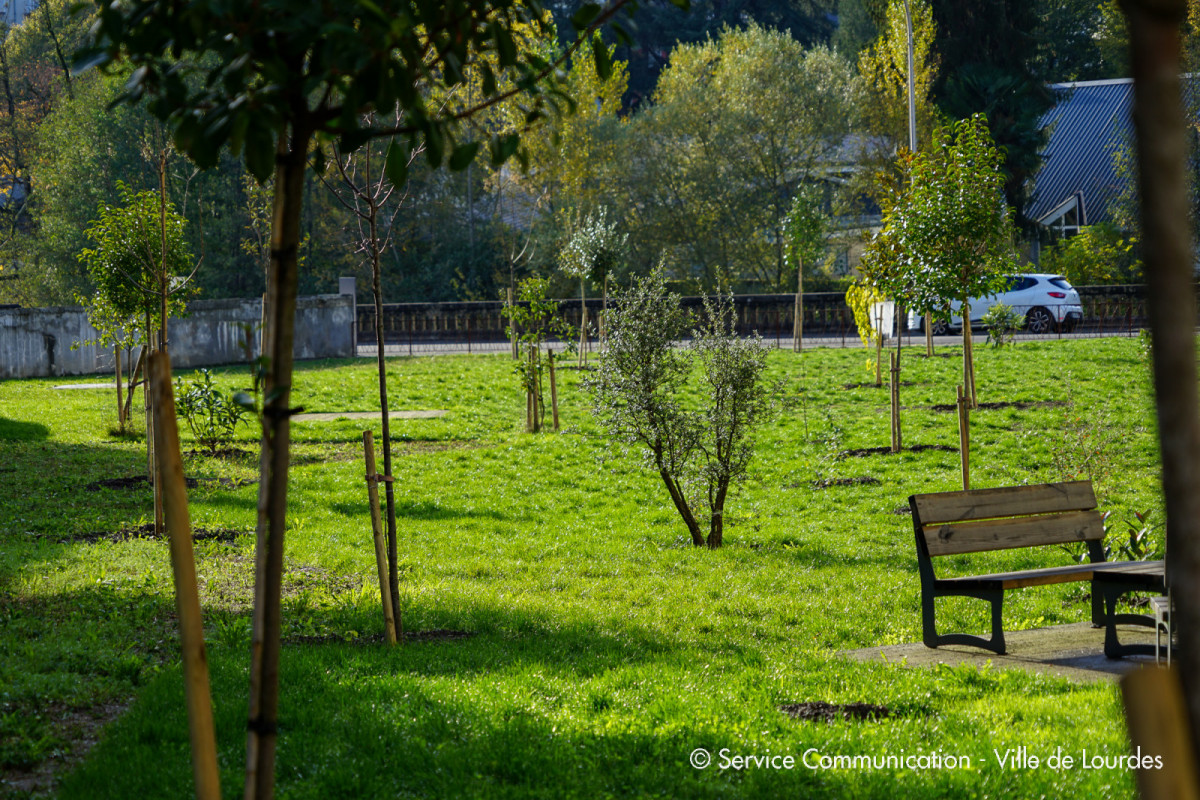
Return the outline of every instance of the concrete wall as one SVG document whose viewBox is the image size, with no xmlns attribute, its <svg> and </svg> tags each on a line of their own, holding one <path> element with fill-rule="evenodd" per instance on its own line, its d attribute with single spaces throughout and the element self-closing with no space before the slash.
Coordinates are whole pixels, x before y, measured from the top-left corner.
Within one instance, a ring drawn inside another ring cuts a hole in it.
<svg viewBox="0 0 1200 800">
<path fill-rule="evenodd" d="M 0 378 L 22 378 L 112 372 L 113 360 L 112 351 L 88 345 L 72 349 L 74 343 L 98 337 L 81 308 L 62 307 L 31 309 L 0 309 Z M 168 328 L 172 365 L 177 369 L 245 361 L 243 323 L 259 324 L 261 316 L 260 299 L 192 301 L 187 318 L 171 319 Z M 297 359 L 354 356 L 354 296 L 322 295 L 297 299 L 294 354 Z"/>
</svg>

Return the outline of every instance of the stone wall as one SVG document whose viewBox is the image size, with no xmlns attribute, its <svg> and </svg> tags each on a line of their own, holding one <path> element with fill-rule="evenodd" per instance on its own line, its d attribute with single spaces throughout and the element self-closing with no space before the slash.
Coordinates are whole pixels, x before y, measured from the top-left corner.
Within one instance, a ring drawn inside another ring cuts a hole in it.
<svg viewBox="0 0 1200 800">
<path fill-rule="evenodd" d="M 72 349 L 75 344 L 98 336 L 82 308 L 60 307 L 31 309 L 18 308 L 0 309 L 0 378 L 44 377 L 112 372 L 113 356 L 111 350 L 85 344 Z M 172 364 L 175 369 L 245 362 L 243 324 L 259 324 L 261 316 L 261 301 L 257 299 L 192 301 L 187 317 L 170 319 L 168 330 Z M 321 295 L 298 298 L 295 325 L 295 358 L 353 357 L 355 316 L 354 296 Z"/>
</svg>

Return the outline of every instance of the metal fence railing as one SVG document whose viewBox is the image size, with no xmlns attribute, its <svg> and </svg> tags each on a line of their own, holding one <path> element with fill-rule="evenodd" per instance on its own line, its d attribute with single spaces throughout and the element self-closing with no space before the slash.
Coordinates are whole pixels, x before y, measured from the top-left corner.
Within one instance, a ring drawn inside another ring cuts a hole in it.
<svg viewBox="0 0 1200 800">
<path fill-rule="evenodd" d="M 468 302 L 384 304 L 383 311 L 384 340 L 389 351 L 414 354 L 437 352 L 449 349 L 476 352 L 500 351 L 508 347 L 507 320 L 502 301 L 472 301 Z M 1019 338 L 1026 339 L 1089 336 L 1136 335 L 1147 323 L 1144 285 L 1076 287 L 1081 299 L 1082 317 L 1075 325 L 1057 326 L 1043 332 L 1021 331 Z M 788 294 L 734 296 L 738 331 L 743 335 L 756 334 L 781 346 L 791 345 L 794 326 L 795 295 Z M 853 344 L 859 338 L 852 314 L 842 292 L 806 293 L 803 299 L 805 340 L 818 344 Z M 360 304 L 356 314 L 357 343 L 372 351 L 376 343 L 374 307 Z M 581 299 L 558 300 L 557 316 L 577 330 L 582 318 Z M 588 321 L 594 337 L 603 304 L 601 298 L 587 298 Z M 700 314 L 704 306 L 702 297 L 683 297 L 683 307 Z M 922 331 L 906 329 L 900 335 L 915 342 L 923 336 Z M 1063 316 L 1058 307 L 1045 307 L 1057 319 Z"/>
</svg>

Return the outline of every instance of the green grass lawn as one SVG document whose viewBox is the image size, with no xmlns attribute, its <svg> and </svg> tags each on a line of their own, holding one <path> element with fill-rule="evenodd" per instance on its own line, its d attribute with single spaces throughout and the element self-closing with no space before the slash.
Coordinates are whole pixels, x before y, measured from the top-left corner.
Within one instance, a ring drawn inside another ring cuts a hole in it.
<svg viewBox="0 0 1200 800">
<path fill-rule="evenodd" d="M 362 420 L 296 423 L 290 488 L 277 779 L 280 798 L 381 797 L 1133 797 L 1133 776 L 1121 770 L 1000 768 L 992 752 L 1026 745 L 1031 753 L 1121 753 L 1128 747 L 1117 689 L 1006 671 L 856 663 L 837 657 L 837 650 L 920 640 L 919 591 L 911 519 L 901 513 L 910 493 L 961 489 L 958 453 L 944 450 L 839 458 L 842 451 L 888 445 L 888 389 L 850 385 L 872 381 L 862 349 L 773 353 L 769 372 L 788 381 L 785 408 L 762 432 L 752 476 L 731 500 L 723 550 L 693 549 L 658 478 L 609 445 L 590 415 L 577 370 L 561 370 L 562 434 L 524 434 L 524 403 L 509 361 L 501 355 L 390 360 L 393 409 L 448 409 L 445 418 L 393 421 L 405 629 L 464 631 L 470 637 L 412 642 L 392 650 L 372 639 L 382 628 L 362 461 Z M 116 401 L 108 391 L 55 391 L 56 379 L 0 383 L 0 764 L 9 778 L 69 759 L 87 725 L 62 724 L 129 705 L 58 786 L 61 798 L 185 797 L 191 782 L 168 550 L 164 542 L 92 535 L 133 529 L 153 519 L 149 488 L 87 490 L 98 479 L 136 475 L 146 465 L 143 442 L 112 437 Z M 976 412 L 972 421 L 973 486 L 982 487 L 1062 479 L 1089 470 L 1118 537 L 1135 510 L 1161 514 L 1148 368 L 1135 340 L 1029 342 L 1007 350 L 977 350 L 980 401 L 1030 404 Z M 196 543 L 225 797 L 241 796 L 256 498 L 256 458 L 188 458 L 193 526 L 236 533 Z M 905 445 L 958 445 L 956 416 L 930 407 L 953 402 L 960 359 L 906 357 L 902 395 Z M 378 404 L 373 361 L 304 363 L 296 371 L 296 403 L 309 411 L 370 410 Z M 1089 608 L 1085 583 L 1010 592 L 1004 611 L 1008 630 L 1086 620 Z M 970 769 L 808 769 L 798 760 L 814 747 L 821 755 L 950 755 L 971 759 Z M 781 714 L 779 705 L 807 701 L 874 703 L 894 712 L 883 721 L 807 722 Z M 938 608 L 943 629 L 986 628 L 985 604 L 952 598 Z M 794 769 L 721 768 L 719 752 L 794 757 Z M 1017 569 L 1071 558 L 1054 549 L 987 556 L 998 569 Z M 217 370 L 223 386 L 244 386 L 246 369 Z M 814 489 L 814 481 L 871 477 L 878 482 Z M 688 756 L 700 746 L 714 754 L 712 767 L 695 769 Z M 247 426 L 236 445 L 255 452 L 258 442 Z"/>
</svg>

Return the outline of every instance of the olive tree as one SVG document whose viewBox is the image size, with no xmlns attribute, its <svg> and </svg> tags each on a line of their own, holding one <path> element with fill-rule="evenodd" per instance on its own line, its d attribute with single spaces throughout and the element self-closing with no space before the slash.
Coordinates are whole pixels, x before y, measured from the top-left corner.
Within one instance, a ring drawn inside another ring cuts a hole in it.
<svg viewBox="0 0 1200 800">
<path fill-rule="evenodd" d="M 770 415 L 776 390 L 762 380 L 768 348 L 756 337 L 747 339 L 736 336 L 734 307 L 728 297 L 706 305 L 704 317 L 687 348 L 678 346 L 692 322 L 681 306 L 679 296 L 667 292 L 661 268 L 618 295 L 611 316 L 607 351 L 594 378 L 583 382 L 593 399 L 594 412 L 612 437 L 629 450 L 641 451 L 644 464 L 658 473 L 696 546 L 720 547 L 723 541 L 725 504 L 731 487 L 745 476 L 754 451 L 754 429 Z M 687 397 L 699 383 L 704 397 L 698 410 Z M 695 508 L 707 507 L 707 536 Z"/>
</svg>

